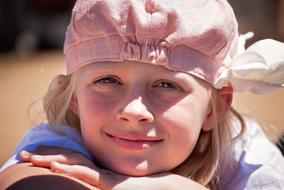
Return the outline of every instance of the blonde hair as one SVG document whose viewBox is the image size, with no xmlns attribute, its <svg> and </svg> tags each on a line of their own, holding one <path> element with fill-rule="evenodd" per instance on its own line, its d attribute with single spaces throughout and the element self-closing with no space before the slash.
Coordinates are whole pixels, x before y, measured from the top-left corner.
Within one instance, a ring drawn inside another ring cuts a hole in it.
<svg viewBox="0 0 284 190">
<path fill-rule="evenodd" d="M 219 90 L 212 89 L 211 94 L 211 103 L 212 111 L 211 124 L 214 128 L 209 132 L 201 131 L 201 133 L 194 149 L 190 156 L 181 164 L 171 171 L 175 173 L 191 179 L 203 185 L 210 187 L 210 189 L 218 189 L 218 178 L 220 170 L 220 163 L 224 153 L 222 150 L 235 139 L 232 138 L 231 129 L 234 118 L 238 120 L 241 128 L 239 136 L 245 127 L 245 124 L 241 115 L 231 107 L 227 111 L 222 114 L 217 115 L 220 104 L 224 104 L 224 103 L 219 94 Z M 55 128 L 61 125 L 67 124 L 80 130 L 80 121 L 77 115 L 69 108 L 69 104 L 74 92 L 76 73 L 69 76 L 61 75 L 57 76 L 51 83 L 49 88 L 44 98 L 44 108 L 49 124 Z"/>
<path fill-rule="evenodd" d="M 208 186 L 211 190 L 218 189 L 219 182 L 218 176 L 219 178 L 221 170 L 220 166 L 222 161 L 223 168 L 229 158 L 230 148 L 233 141 L 240 136 L 241 136 L 245 128 L 245 123 L 241 115 L 235 110 L 231 107 L 225 112 L 221 114 L 218 114 L 218 110 L 221 104 L 225 104 L 224 100 L 219 96 L 220 91 L 212 88 L 211 95 L 211 99 L 212 115 L 210 124 L 212 125 L 213 129 L 210 131 L 201 131 L 201 133 L 194 149 L 190 156 L 180 165 L 173 170 L 173 172 L 188 178 L 192 179 L 200 184 Z M 239 135 L 238 133 L 233 139 L 232 129 L 233 123 L 237 120 L 240 125 Z"/>
<path fill-rule="evenodd" d="M 43 106 L 46 116 L 47 120 L 50 125 L 56 129 L 59 126 L 67 124 L 68 125 L 75 128 L 80 129 L 80 121 L 77 115 L 70 109 L 69 110 L 69 105 L 71 98 L 72 98 L 75 87 L 75 73 L 71 75 L 59 75 L 52 80 L 47 92 L 44 97 L 43 102 Z"/>
</svg>

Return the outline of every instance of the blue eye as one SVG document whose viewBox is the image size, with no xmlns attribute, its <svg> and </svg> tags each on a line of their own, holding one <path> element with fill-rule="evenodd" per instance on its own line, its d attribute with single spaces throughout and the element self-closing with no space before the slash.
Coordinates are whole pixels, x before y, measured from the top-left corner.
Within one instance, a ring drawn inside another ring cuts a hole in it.
<svg viewBox="0 0 284 190">
<path fill-rule="evenodd" d="M 100 79 L 96 81 L 95 82 L 95 83 L 99 83 L 112 84 L 122 84 L 122 83 L 113 77 L 109 76 L 110 77 L 105 77 Z"/>
</svg>

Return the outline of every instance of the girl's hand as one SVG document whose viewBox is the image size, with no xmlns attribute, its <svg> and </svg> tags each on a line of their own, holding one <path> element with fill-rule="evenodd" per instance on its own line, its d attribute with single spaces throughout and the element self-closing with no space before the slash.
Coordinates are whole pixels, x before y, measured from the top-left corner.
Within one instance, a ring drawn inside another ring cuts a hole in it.
<svg viewBox="0 0 284 190">
<path fill-rule="evenodd" d="M 120 175 L 106 170 L 100 169 L 94 165 L 94 163 L 80 153 L 72 151 L 67 149 L 55 147 L 39 146 L 34 152 L 22 151 L 20 153 L 20 159 L 25 162 L 31 162 L 34 166 L 50 168 L 52 172 L 68 175 L 74 177 L 83 181 L 98 188 L 103 189 L 112 189 L 112 184 L 121 180 L 121 181 L 127 178 L 126 176 Z"/>
<path fill-rule="evenodd" d="M 29 152 L 24 150 L 20 152 L 20 159 L 25 162 L 31 162 L 34 166 L 41 167 L 49 168 L 54 172 L 72 176 L 85 182 L 96 187 L 101 189 L 105 189 L 106 188 L 101 188 L 101 186 L 97 181 L 93 180 L 91 181 L 87 179 L 79 177 L 79 176 L 69 174 L 64 168 L 63 170 L 59 167 L 63 164 L 67 166 L 76 166 L 81 167 L 88 168 L 94 172 L 101 170 L 95 166 L 93 162 L 81 154 L 77 152 L 63 148 L 55 147 L 40 146 L 33 152 Z"/>
<path fill-rule="evenodd" d="M 30 162 L 35 166 L 50 168 L 51 163 L 54 161 L 64 164 L 73 165 L 78 164 L 76 165 L 81 165 L 86 166 L 91 168 L 94 167 L 94 163 L 90 160 L 81 154 L 81 153 L 70 150 L 63 148 L 55 147 L 39 146 L 33 153 L 25 151 L 24 150 L 20 152 L 20 159 L 25 162 Z"/>
<path fill-rule="evenodd" d="M 116 190 L 130 190 L 134 189 L 145 190 L 151 189 L 152 190 L 165 190 L 169 189 L 174 190 L 182 190 L 186 189 L 201 190 L 206 190 L 205 187 L 187 178 L 174 174 L 167 172 L 149 176 L 141 177 L 134 177 L 122 175 L 106 170 L 96 167 L 93 162 L 89 160 L 81 154 L 65 149 L 59 148 L 41 147 L 34 153 L 30 153 L 23 150 L 20 154 L 20 158 L 24 161 L 30 162 L 36 166 L 52 168 L 51 169 L 53 172 L 60 173 L 67 175 L 72 176 L 83 181 L 100 189 L 107 190 L 111 189 Z"/>
<path fill-rule="evenodd" d="M 136 189 L 143 190 L 182 190 L 186 189 L 191 190 L 208 190 L 207 188 L 187 178 L 174 174 L 167 172 L 149 176 L 141 177 L 134 177 L 122 175 L 110 171 L 99 169 L 95 170 L 84 166 L 79 165 L 75 165 L 69 166 L 71 165 L 60 164 L 54 161 L 51 166 L 51 167 L 54 172 L 64 173 L 64 174 L 72 176 L 88 183 L 101 189 L 108 190 L 138 190 Z"/>
</svg>

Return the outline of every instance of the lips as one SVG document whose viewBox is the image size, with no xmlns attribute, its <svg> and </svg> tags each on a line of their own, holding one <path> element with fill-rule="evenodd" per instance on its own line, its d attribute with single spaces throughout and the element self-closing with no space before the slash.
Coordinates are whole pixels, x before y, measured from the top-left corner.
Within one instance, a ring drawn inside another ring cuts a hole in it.
<svg viewBox="0 0 284 190">
<path fill-rule="evenodd" d="M 108 134 L 107 135 L 113 142 L 121 147 L 126 149 L 141 150 L 153 147 L 154 146 L 155 146 L 163 141 L 163 139 L 159 138 L 150 137 L 132 136 L 124 136 L 126 135 L 121 136 Z"/>
</svg>

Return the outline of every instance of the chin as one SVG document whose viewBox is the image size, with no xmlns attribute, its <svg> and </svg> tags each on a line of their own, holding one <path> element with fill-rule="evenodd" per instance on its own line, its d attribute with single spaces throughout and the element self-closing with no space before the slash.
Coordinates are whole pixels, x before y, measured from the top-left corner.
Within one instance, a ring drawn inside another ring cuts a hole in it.
<svg viewBox="0 0 284 190">
<path fill-rule="evenodd" d="M 149 176 L 147 175 L 155 174 L 146 170 L 139 170 L 134 168 L 130 170 L 124 170 L 126 169 L 122 170 L 117 170 L 116 172 L 124 175 L 138 177 Z"/>
<path fill-rule="evenodd" d="M 162 172 L 166 172 L 169 171 L 169 170 L 156 167 L 152 167 L 144 163 L 141 163 L 141 164 L 134 166 L 129 165 L 131 164 L 126 164 L 118 166 L 114 166 L 110 167 L 112 168 L 111 170 L 117 173 L 129 176 L 138 177 L 140 177 L 152 175 Z"/>
<path fill-rule="evenodd" d="M 137 165 L 132 165 L 129 163 L 124 163 L 126 164 L 112 165 L 106 166 L 106 168 L 117 173 L 124 175 L 138 177 L 146 176 L 151 175 L 159 172 L 162 172 L 154 168 L 149 167 L 147 163 L 141 163 Z"/>
</svg>

